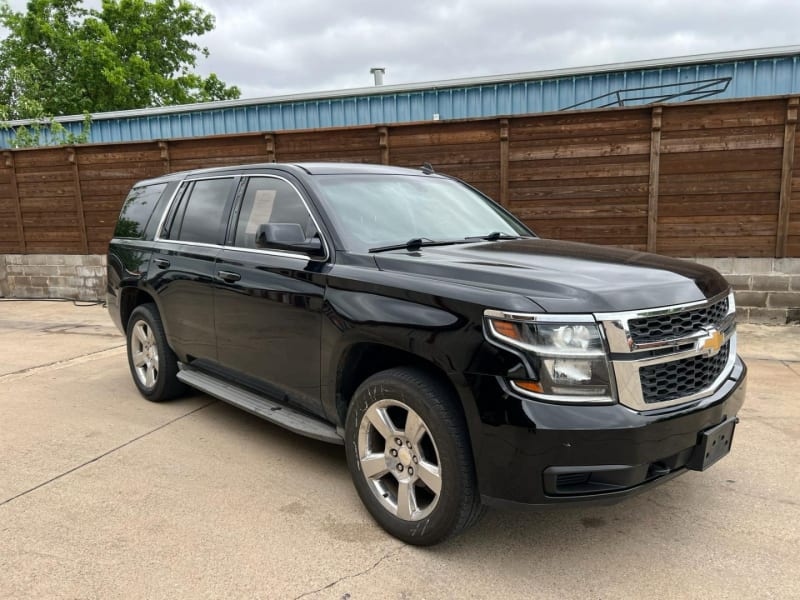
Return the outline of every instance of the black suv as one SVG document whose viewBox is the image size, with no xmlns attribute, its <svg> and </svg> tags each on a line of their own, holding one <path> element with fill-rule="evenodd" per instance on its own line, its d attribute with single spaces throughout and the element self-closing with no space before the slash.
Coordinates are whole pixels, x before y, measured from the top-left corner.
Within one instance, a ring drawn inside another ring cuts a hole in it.
<svg viewBox="0 0 800 600">
<path fill-rule="evenodd" d="M 728 284 L 717 272 L 696 264 L 634 251 L 541 239 L 507 211 L 469 185 L 431 171 L 375 166 L 321 163 L 252 165 L 176 173 L 136 184 L 125 201 L 108 254 L 108 306 L 113 319 L 126 335 L 133 380 L 147 400 L 160 401 L 180 395 L 187 384 L 305 436 L 343 445 L 357 492 L 377 523 L 409 544 L 435 544 L 475 522 L 485 504 L 515 507 L 615 501 L 691 470 L 704 470 L 729 451 L 738 412 L 744 400 L 746 367 L 736 355 L 735 308 Z"/>
</svg>

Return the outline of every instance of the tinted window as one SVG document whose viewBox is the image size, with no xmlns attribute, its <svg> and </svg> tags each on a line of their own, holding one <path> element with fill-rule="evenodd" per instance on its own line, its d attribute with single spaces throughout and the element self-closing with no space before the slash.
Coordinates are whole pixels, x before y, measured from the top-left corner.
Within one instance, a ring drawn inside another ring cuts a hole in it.
<svg viewBox="0 0 800 600">
<path fill-rule="evenodd" d="M 532 234 L 520 223 L 502 211 L 491 201 L 464 185 L 449 179 L 419 175 L 334 175 L 316 177 L 330 213 L 350 249 L 361 250 L 388 245 L 404 243 L 413 238 L 436 240 L 463 240 L 467 237 L 480 236 L 495 232 L 527 236 Z"/>
<path fill-rule="evenodd" d="M 181 220 L 177 227 L 172 227 L 177 233 L 170 238 L 185 241 L 208 243 L 214 244 L 219 243 L 219 232 L 225 216 L 226 202 L 228 198 L 233 180 L 229 178 L 221 179 L 201 180 L 194 183 L 186 202 L 185 208 L 179 208 L 176 218 Z"/>
<path fill-rule="evenodd" d="M 124 203 L 114 232 L 114 237 L 125 238 L 142 238 L 146 227 L 156 204 L 167 184 L 160 184 L 133 188 Z"/>
<path fill-rule="evenodd" d="M 248 182 L 236 230 L 235 245 L 240 247 L 255 248 L 255 237 L 259 225 L 270 223 L 295 223 L 301 225 L 307 237 L 311 237 L 316 233 L 316 229 L 309 213 L 297 191 L 286 181 L 280 179 L 266 178 L 251 178 Z"/>
</svg>

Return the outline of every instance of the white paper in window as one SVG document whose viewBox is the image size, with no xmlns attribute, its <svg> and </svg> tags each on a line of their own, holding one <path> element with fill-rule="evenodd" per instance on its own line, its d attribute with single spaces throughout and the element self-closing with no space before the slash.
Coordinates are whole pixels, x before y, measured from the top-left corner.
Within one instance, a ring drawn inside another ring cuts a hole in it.
<svg viewBox="0 0 800 600">
<path fill-rule="evenodd" d="M 273 210 L 276 194 L 276 190 L 267 190 L 256 190 L 251 213 L 246 228 L 246 235 L 255 235 L 259 226 L 270 222 L 270 218 Z"/>
</svg>

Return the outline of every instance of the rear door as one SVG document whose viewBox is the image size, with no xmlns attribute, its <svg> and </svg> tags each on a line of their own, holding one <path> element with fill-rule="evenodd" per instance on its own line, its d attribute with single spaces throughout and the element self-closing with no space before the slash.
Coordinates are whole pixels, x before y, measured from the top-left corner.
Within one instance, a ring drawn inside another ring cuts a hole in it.
<svg viewBox="0 0 800 600">
<path fill-rule="evenodd" d="M 148 275 L 149 281 L 157 293 L 159 308 L 170 345 L 184 362 L 199 359 L 216 360 L 216 343 L 214 327 L 214 263 L 222 244 L 238 177 L 227 176 L 202 178 L 184 182 L 175 197 L 158 232 Z"/>
<path fill-rule="evenodd" d="M 321 314 L 328 262 L 296 252 L 258 249 L 255 242 L 258 225 L 269 223 L 299 223 L 309 237 L 322 235 L 299 188 L 286 176 L 276 174 L 244 177 L 242 198 L 234 209 L 226 246 L 216 257 L 215 321 L 219 363 L 237 377 L 281 400 L 296 404 L 310 412 L 322 414 L 320 398 L 320 372 Z"/>
</svg>

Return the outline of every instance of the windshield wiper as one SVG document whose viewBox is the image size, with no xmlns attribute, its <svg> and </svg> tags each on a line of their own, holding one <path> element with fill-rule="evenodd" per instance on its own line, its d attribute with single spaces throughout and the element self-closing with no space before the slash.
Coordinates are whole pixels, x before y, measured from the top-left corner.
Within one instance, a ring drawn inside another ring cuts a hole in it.
<svg viewBox="0 0 800 600">
<path fill-rule="evenodd" d="M 413 238 L 404 243 L 371 248 L 369 250 L 370 253 L 382 252 L 392 250 L 405 249 L 413 251 L 423 247 L 430 246 L 453 245 L 451 244 L 465 243 L 461 240 L 435 240 L 427 238 Z"/>
<path fill-rule="evenodd" d="M 495 231 L 488 234 L 480 236 L 470 236 L 463 239 L 468 240 L 480 240 L 495 241 L 503 239 L 503 240 L 520 239 L 528 236 L 523 236 L 513 235 L 498 231 Z"/>
</svg>

